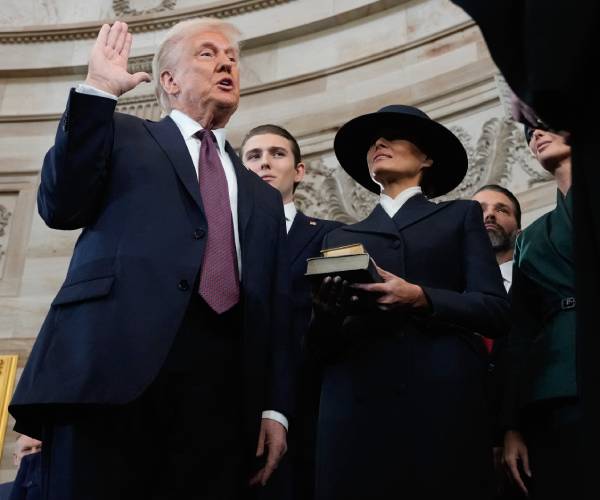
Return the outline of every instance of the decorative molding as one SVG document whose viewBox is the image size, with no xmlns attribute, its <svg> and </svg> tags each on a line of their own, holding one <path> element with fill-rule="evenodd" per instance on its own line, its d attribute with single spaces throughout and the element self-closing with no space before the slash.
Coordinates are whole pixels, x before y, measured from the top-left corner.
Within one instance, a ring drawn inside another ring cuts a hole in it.
<svg viewBox="0 0 600 500">
<path fill-rule="evenodd" d="M 128 23 L 130 32 L 135 33 L 163 30 L 168 29 L 180 21 L 200 17 L 207 17 L 226 18 L 287 3 L 295 0 L 233 0 L 199 8 L 181 9 L 170 14 L 158 13 L 147 13 L 123 19 Z M 67 41 L 96 38 L 102 23 L 94 23 L 58 25 L 52 28 L 23 29 L 16 31 L 0 30 L 0 44 L 14 44 Z"/>
<path fill-rule="evenodd" d="M 121 17 L 128 16 L 137 16 L 156 13 L 173 10 L 176 6 L 177 0 L 161 0 L 159 5 L 153 8 L 142 10 L 131 9 L 130 0 L 113 0 L 113 10 L 117 16 Z"/>
<path fill-rule="evenodd" d="M 377 203 L 378 197 L 353 181 L 339 166 L 333 168 L 326 165 L 323 157 L 307 161 L 307 173 L 303 181 L 299 186 L 294 198 L 299 209 L 313 216 L 326 219 L 335 220 L 345 223 L 353 223 L 366 217 Z M 329 152 L 330 157 L 333 152 Z"/>
<path fill-rule="evenodd" d="M 8 226 L 9 220 L 12 214 L 4 205 L 0 204 L 0 279 L 2 279 L 5 258 L 6 252 L 5 248 L 7 245 L 3 244 L 1 238 L 7 234 L 7 231 L 4 229 Z"/>
<path fill-rule="evenodd" d="M 439 198 L 440 201 L 459 198 L 469 198 L 482 186 L 488 184 L 498 184 L 504 186 L 509 186 L 514 172 L 518 167 L 527 174 L 529 187 L 553 178 L 540 167 L 535 168 L 531 160 L 531 155 L 522 137 L 522 132 L 518 124 L 511 119 L 494 117 L 483 123 L 481 135 L 473 147 L 473 138 L 460 126 L 450 127 L 464 145 L 469 159 L 469 168 L 467 174 L 459 186 L 451 192 Z"/>
<path fill-rule="evenodd" d="M 429 44 L 466 30 L 474 25 L 469 21 L 438 33 L 420 38 L 411 42 L 345 63 L 337 65 L 317 71 L 307 73 L 262 84 L 255 85 L 241 89 L 241 97 L 301 84 L 347 71 L 388 58 L 393 57 L 421 46 Z M 118 111 L 133 114 L 144 118 L 159 117 L 161 112 L 154 93 L 119 98 Z M 60 119 L 61 114 L 24 115 L 0 115 L 0 123 L 7 122 L 56 121 Z M 151 69 L 152 56 L 142 56 L 130 59 L 128 68 L 131 73 L 144 71 L 151 74 Z M 0 78 L 3 74 L 3 70 L 0 70 Z M 142 109 L 144 110 L 142 114 L 137 113 Z M 486 75 L 484 80 L 489 79 Z M 82 66 L 81 71 L 85 71 Z"/>
<path fill-rule="evenodd" d="M 0 237 L 5 235 L 5 228 L 8 224 L 9 219 L 12 214 L 4 205 L 0 204 Z"/>
<path fill-rule="evenodd" d="M 2 202 L 0 206 L 0 236 L 2 240 L 2 245 L 0 249 L 0 297 L 18 295 L 25 262 L 25 255 L 30 233 L 33 214 L 35 210 L 36 194 L 38 179 L 38 173 L 26 174 L 16 172 L 7 174 L 3 173 L 0 177 L 0 198 Z"/>
</svg>

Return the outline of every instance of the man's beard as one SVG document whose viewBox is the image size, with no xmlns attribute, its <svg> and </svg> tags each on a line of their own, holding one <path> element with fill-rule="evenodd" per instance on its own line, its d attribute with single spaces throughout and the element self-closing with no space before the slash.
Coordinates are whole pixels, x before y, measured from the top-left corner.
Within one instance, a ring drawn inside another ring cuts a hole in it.
<svg viewBox="0 0 600 500">
<path fill-rule="evenodd" d="M 517 235 L 517 232 L 513 232 L 512 234 L 508 234 L 501 226 L 496 226 L 496 228 L 491 230 L 489 228 L 487 231 L 489 237 L 494 251 L 496 253 L 514 249 L 514 247 Z"/>
</svg>

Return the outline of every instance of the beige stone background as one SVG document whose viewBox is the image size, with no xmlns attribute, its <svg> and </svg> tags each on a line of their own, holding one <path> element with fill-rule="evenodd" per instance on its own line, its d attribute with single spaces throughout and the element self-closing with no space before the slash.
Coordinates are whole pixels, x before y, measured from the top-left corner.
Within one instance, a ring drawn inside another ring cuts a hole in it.
<svg viewBox="0 0 600 500">
<path fill-rule="evenodd" d="M 515 191 L 523 205 L 525 225 L 554 206 L 555 186 L 531 158 L 523 138 L 522 127 L 506 118 L 505 105 L 506 86 L 499 76 L 476 26 L 463 12 L 445 0 L 0 0 L 0 353 L 19 353 L 19 376 L 48 307 L 64 276 L 78 232 L 48 230 L 37 214 L 35 198 L 42 158 L 51 143 L 70 88 L 85 78 L 87 55 L 102 21 L 126 20 L 135 34 L 130 67 L 150 71 L 151 57 L 165 30 L 179 20 L 206 15 L 224 17 L 239 26 L 244 35 L 241 106 L 229 127 L 229 139 L 235 147 L 247 129 L 267 121 L 285 126 L 298 138 L 308 164 L 308 177 L 297 193 L 299 204 L 308 214 L 351 222 L 365 216 L 376 201 L 373 196 L 354 184 L 338 165 L 332 147 L 335 131 L 348 119 L 393 103 L 416 105 L 454 130 L 469 151 L 470 167 L 466 180 L 449 197 L 468 197 L 478 186 L 495 181 Z M 150 85 L 144 84 L 120 98 L 119 110 L 151 119 L 161 118 Z M 10 419 L 0 469 L 0 483 L 14 478 L 10 450 L 15 439 Z"/>
</svg>

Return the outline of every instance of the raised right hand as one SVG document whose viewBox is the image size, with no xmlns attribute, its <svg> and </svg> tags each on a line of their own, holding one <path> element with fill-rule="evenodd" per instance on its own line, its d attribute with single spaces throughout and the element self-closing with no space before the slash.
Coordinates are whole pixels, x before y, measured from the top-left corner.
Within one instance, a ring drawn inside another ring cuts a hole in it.
<svg viewBox="0 0 600 500">
<path fill-rule="evenodd" d="M 142 71 L 131 75 L 127 70 L 127 64 L 132 42 L 132 36 L 128 31 L 128 27 L 126 23 L 117 20 L 112 26 L 104 24 L 99 33 L 90 55 L 87 77 L 85 83 L 98 89 L 119 96 L 135 87 L 142 82 L 151 82 L 149 74 Z"/>
</svg>

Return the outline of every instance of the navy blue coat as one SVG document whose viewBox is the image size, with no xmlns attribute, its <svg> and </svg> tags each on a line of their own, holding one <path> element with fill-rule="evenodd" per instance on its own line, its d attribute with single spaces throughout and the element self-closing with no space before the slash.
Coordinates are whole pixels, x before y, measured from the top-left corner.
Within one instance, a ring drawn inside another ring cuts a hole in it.
<svg viewBox="0 0 600 500">
<path fill-rule="evenodd" d="M 52 148 L 45 157 L 38 196 L 38 211 L 47 225 L 58 230 L 84 228 L 76 244 L 65 281 L 52 304 L 15 392 L 10 408 L 19 431 L 39 438 L 45 410 L 83 404 L 120 404 L 132 401 L 152 382 L 164 362 L 187 307 L 199 275 L 207 230 L 196 173 L 184 140 L 174 122 L 169 117 L 153 122 L 114 112 L 115 101 L 72 91 Z M 285 222 L 280 194 L 244 167 L 231 147 L 227 146 L 238 180 L 238 213 L 242 263 L 241 287 L 243 311 L 245 405 L 249 430 L 257 430 L 262 410 L 275 410 L 289 415 L 291 392 L 290 363 L 290 282 L 285 240 Z"/>
<path fill-rule="evenodd" d="M 317 500 L 335 500 L 417 498 L 424 499 L 455 498 L 484 500 L 492 493 L 492 456 L 484 394 L 487 357 L 478 333 L 494 338 L 507 333 L 509 306 L 499 270 L 485 229 L 479 203 L 468 201 L 433 203 L 419 194 L 406 202 L 392 220 L 379 204 L 364 221 L 332 231 L 322 243 L 330 247 L 361 242 L 380 267 L 422 287 L 431 305 L 430 313 L 418 316 L 402 309 L 385 312 L 376 310 L 360 315 L 348 316 L 340 330 L 310 329 L 310 343 L 325 362 L 319 417 L 317 467 Z"/>
</svg>

